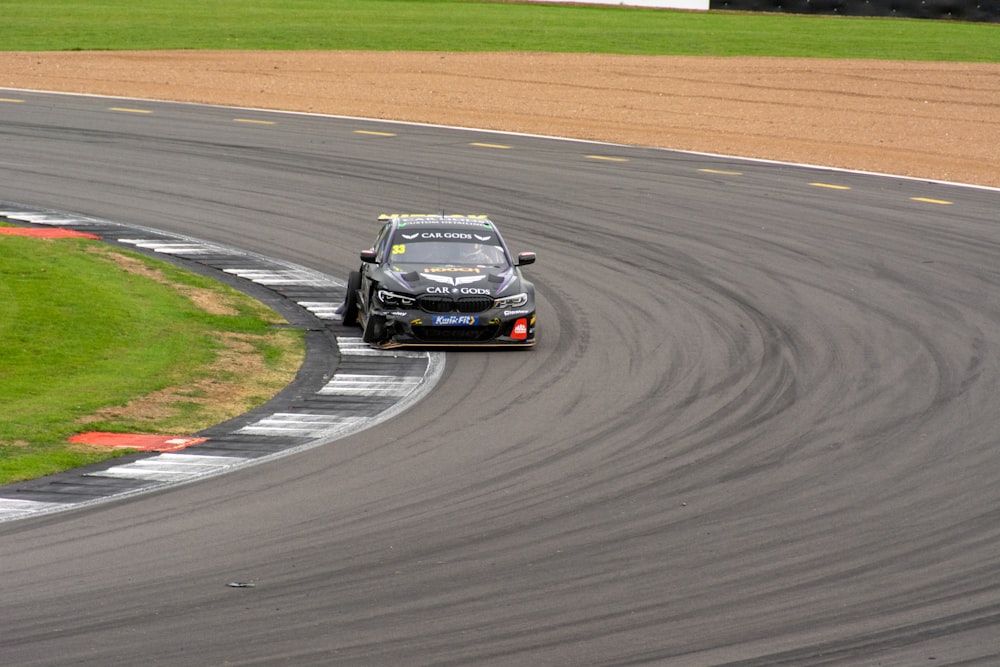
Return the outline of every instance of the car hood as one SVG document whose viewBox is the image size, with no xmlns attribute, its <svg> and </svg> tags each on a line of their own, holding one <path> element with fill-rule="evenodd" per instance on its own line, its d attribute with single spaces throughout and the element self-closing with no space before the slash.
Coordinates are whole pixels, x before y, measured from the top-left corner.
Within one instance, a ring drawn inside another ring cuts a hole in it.
<svg viewBox="0 0 1000 667">
<path fill-rule="evenodd" d="M 514 293 L 519 282 L 517 271 L 512 266 L 507 268 L 436 266 L 418 265 L 420 266 L 394 266 L 385 271 L 385 277 L 398 284 L 399 288 L 413 294 L 489 295 L 496 296 Z"/>
</svg>

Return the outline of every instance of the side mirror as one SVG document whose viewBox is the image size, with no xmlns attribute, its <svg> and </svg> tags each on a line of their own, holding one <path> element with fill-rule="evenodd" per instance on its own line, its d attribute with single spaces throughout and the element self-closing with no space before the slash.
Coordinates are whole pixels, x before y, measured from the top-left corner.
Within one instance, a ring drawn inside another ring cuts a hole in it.
<svg viewBox="0 0 1000 667">
<path fill-rule="evenodd" d="M 534 252 L 523 252 L 518 255 L 517 262 L 517 266 L 523 266 L 531 264 L 536 261 L 536 256 Z"/>
<path fill-rule="evenodd" d="M 368 249 L 370 250 L 364 250 L 360 252 L 360 258 L 362 262 L 369 263 L 375 263 L 377 258 L 377 254 L 374 250 Z"/>
</svg>

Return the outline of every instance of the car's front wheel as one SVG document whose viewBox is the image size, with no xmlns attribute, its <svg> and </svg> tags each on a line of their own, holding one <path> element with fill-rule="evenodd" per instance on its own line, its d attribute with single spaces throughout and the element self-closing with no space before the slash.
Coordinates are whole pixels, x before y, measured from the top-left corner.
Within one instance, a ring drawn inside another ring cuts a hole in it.
<svg viewBox="0 0 1000 667">
<path fill-rule="evenodd" d="M 354 271 L 349 274 L 347 285 L 347 289 L 342 316 L 342 323 L 347 326 L 356 326 L 359 324 L 358 319 L 358 305 L 357 294 L 361 284 L 361 277 L 360 272 Z"/>
</svg>

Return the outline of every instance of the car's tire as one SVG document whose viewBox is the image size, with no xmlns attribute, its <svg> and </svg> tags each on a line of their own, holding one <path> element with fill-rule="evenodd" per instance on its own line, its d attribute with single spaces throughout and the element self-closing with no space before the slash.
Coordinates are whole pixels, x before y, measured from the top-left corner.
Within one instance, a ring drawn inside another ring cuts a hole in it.
<svg viewBox="0 0 1000 667">
<path fill-rule="evenodd" d="M 377 345 L 385 342 L 386 336 L 386 324 L 384 316 L 370 315 L 366 320 L 362 337 L 363 341 L 368 344 Z"/>
<path fill-rule="evenodd" d="M 347 326 L 359 326 L 357 293 L 361 285 L 361 277 L 360 272 L 354 271 L 349 274 L 346 291 L 345 301 L 342 314 L 342 323 Z"/>
</svg>

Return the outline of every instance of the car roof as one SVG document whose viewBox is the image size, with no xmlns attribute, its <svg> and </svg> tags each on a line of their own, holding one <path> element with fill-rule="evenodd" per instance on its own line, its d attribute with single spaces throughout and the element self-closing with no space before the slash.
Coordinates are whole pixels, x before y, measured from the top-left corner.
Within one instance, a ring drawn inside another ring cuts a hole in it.
<svg viewBox="0 0 1000 667">
<path fill-rule="evenodd" d="M 392 220 L 398 227 L 407 226 L 433 226 L 440 227 L 461 226 L 470 228 L 487 229 L 495 230 L 495 226 L 489 218 L 485 215 L 439 214 L 383 214 L 378 217 L 380 221 Z"/>
</svg>

